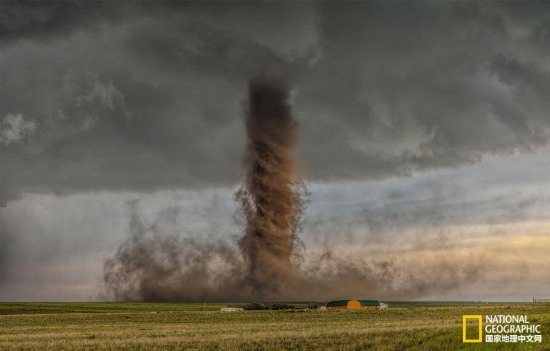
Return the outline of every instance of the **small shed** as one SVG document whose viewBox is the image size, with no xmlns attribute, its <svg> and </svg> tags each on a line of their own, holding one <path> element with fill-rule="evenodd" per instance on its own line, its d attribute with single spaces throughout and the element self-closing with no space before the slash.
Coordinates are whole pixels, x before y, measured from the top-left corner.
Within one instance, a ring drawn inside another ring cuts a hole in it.
<svg viewBox="0 0 550 351">
<path fill-rule="evenodd" d="M 239 307 L 224 307 L 219 310 L 222 312 L 237 312 L 244 311 L 244 309 Z"/>
</svg>

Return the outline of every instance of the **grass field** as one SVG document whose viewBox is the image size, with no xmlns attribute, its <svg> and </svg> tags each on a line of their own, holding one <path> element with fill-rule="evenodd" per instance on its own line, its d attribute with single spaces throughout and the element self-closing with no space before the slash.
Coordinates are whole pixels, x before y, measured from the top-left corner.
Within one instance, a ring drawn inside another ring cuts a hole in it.
<svg viewBox="0 0 550 351">
<path fill-rule="evenodd" d="M 372 311 L 326 311 L 297 309 L 289 311 L 251 311 L 227 313 L 219 312 L 219 308 L 227 304 L 166 304 L 144 303 L 0 303 L 0 350 L 280 350 L 522 350 L 550 350 L 550 304 L 511 304 L 469 305 L 426 303 L 422 304 L 390 303 L 389 309 Z M 530 321 L 542 326 L 543 343 L 531 344 L 462 344 L 462 316 L 466 314 L 508 314 L 527 315 Z"/>
</svg>

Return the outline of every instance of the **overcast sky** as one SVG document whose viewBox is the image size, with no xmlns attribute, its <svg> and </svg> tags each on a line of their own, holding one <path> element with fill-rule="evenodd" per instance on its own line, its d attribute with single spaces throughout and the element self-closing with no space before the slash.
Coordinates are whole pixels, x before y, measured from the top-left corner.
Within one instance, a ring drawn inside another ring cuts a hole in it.
<svg viewBox="0 0 550 351">
<path fill-rule="evenodd" d="M 390 261 L 421 284 L 430 285 L 424 275 L 458 274 L 458 281 L 469 280 L 459 274 L 476 270 L 473 281 L 445 290 L 428 288 L 409 298 L 519 300 L 550 296 L 550 225 L 550 3 L 546 2 L 276 2 L 53 2 L 3 2 L 1 11 L 0 154 L 0 300 L 83 300 L 96 298 L 104 260 L 112 255 L 127 235 L 130 202 L 148 226 L 156 223 L 179 235 L 210 240 L 230 240 L 241 235 L 232 195 L 239 183 L 246 140 L 242 116 L 249 78 L 266 73 L 289 82 L 293 112 L 299 123 L 300 144 L 297 153 L 300 171 L 312 192 L 302 234 L 307 257 L 330 248 L 335 256 Z M 439 271 L 432 267 L 458 267 L 456 271 Z"/>
</svg>

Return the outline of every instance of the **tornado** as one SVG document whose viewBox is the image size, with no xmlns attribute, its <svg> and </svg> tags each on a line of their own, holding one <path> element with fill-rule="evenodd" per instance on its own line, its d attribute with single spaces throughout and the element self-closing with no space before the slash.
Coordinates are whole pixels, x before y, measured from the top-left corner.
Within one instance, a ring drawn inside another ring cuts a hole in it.
<svg viewBox="0 0 550 351">
<path fill-rule="evenodd" d="M 245 116 L 247 136 L 247 145 L 244 160 L 244 181 L 235 196 L 246 221 L 246 228 L 239 243 L 246 265 L 246 280 L 258 297 L 265 293 L 277 293 L 293 275 L 291 260 L 296 241 L 296 235 L 303 208 L 303 183 L 296 177 L 296 167 L 293 153 L 295 148 L 297 136 L 297 123 L 293 117 L 288 100 L 289 96 L 287 87 L 280 82 L 264 78 L 260 78 L 250 81 Z"/>
<path fill-rule="evenodd" d="M 191 302 L 206 301 L 260 301 L 268 299 L 282 301 L 291 297 L 300 297 L 303 275 L 293 264 L 294 259 L 300 258 L 297 234 L 308 191 L 297 175 L 294 153 L 297 142 L 297 124 L 292 115 L 287 87 L 279 81 L 262 78 L 250 81 L 245 112 L 245 126 L 247 133 L 245 154 L 243 158 L 243 180 L 235 195 L 238 210 L 244 220 L 242 235 L 237 244 L 224 241 L 209 242 L 193 238 L 182 238 L 156 225 L 149 226 L 144 223 L 139 213 L 139 199 L 129 203 L 129 234 L 113 256 L 105 261 L 100 298 L 121 301 Z M 174 212 L 168 209 L 167 218 L 172 218 Z M 162 212 L 157 221 L 161 223 L 163 219 Z"/>
</svg>

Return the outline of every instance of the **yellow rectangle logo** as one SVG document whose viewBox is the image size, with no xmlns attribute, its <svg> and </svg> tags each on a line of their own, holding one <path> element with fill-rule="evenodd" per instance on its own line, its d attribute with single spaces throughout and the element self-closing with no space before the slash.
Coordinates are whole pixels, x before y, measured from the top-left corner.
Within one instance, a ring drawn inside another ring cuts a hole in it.
<svg viewBox="0 0 550 351">
<path fill-rule="evenodd" d="M 463 315 L 463 343 L 481 343 L 482 341 L 482 315 Z M 474 339 L 469 339 L 467 336 L 467 321 L 469 320 L 477 320 L 478 322 L 478 338 Z"/>
</svg>

